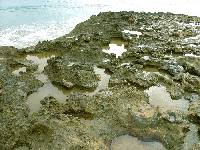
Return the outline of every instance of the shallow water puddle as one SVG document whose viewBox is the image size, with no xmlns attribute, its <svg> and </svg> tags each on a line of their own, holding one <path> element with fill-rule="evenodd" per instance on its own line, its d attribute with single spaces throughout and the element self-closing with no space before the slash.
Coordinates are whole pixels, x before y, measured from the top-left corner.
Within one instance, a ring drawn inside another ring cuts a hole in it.
<svg viewBox="0 0 200 150">
<path fill-rule="evenodd" d="M 48 59 L 49 59 L 54 57 L 60 55 L 59 53 L 53 53 L 49 52 L 47 53 L 42 53 L 35 55 L 28 55 L 26 56 L 26 60 L 28 60 L 30 61 L 34 64 L 38 66 L 38 68 L 36 72 L 35 71 L 35 75 L 36 79 L 37 79 L 44 83 L 48 81 L 48 79 L 47 75 L 46 75 L 42 72 L 44 71 L 44 67 L 45 67 L 49 64 L 47 63 Z"/>
<path fill-rule="evenodd" d="M 47 66 L 47 60 L 53 57 L 55 57 L 55 55 L 53 55 L 49 57 L 40 58 L 40 57 L 32 55 L 27 55 L 26 59 L 30 61 L 34 64 L 38 65 L 38 69 L 37 72 L 40 73 L 43 71 L 45 66 Z"/>
<path fill-rule="evenodd" d="M 154 47 L 150 45 L 141 44 L 136 47 L 140 48 L 154 48 Z"/>
<path fill-rule="evenodd" d="M 49 82 L 45 84 L 44 83 L 44 87 L 43 85 L 42 87 L 38 89 L 38 91 L 30 95 L 27 100 L 27 104 L 28 104 L 30 109 L 30 113 L 36 112 L 40 110 L 41 105 L 40 101 L 44 99 L 46 97 L 52 96 L 52 97 L 56 98 L 59 102 L 64 103 L 66 98 L 66 95 L 60 90 Z"/>
<path fill-rule="evenodd" d="M 121 66 L 130 66 L 130 65 L 129 61 L 128 63 L 123 63 L 119 65 Z"/>
<path fill-rule="evenodd" d="M 47 97 L 51 96 L 55 98 L 60 102 L 65 102 L 66 96 L 63 92 L 56 87 L 49 81 L 48 76 L 43 73 L 44 69 L 44 67 L 48 65 L 47 60 L 53 57 L 55 57 L 55 55 L 47 56 L 45 55 L 46 57 L 38 55 L 27 55 L 26 59 L 32 62 L 33 64 L 38 65 L 38 68 L 36 72 L 35 73 L 36 79 L 37 79 L 44 83 L 44 84 L 40 89 L 39 87 L 38 91 L 30 95 L 27 99 L 27 103 L 30 109 L 30 113 L 36 112 L 40 110 L 40 105 L 41 107 L 40 101 L 46 97 Z"/>
<path fill-rule="evenodd" d="M 71 63 L 73 62 L 69 63 L 68 67 L 69 65 L 69 67 L 74 65 L 76 63 Z"/>
<path fill-rule="evenodd" d="M 150 59 L 150 56 L 143 56 L 142 58 L 147 61 L 148 60 Z"/>
<path fill-rule="evenodd" d="M 189 27 L 199 27 L 200 25 L 200 23 L 198 22 L 193 22 L 187 23 L 179 22 L 175 22 L 179 25 Z"/>
<path fill-rule="evenodd" d="M 106 59 L 101 62 L 105 63 L 110 62 L 110 60 L 108 59 Z"/>
<path fill-rule="evenodd" d="M 36 74 L 35 77 L 36 79 L 44 83 L 50 82 L 49 81 L 48 76 L 43 73 L 39 74 Z"/>
<path fill-rule="evenodd" d="M 199 143 L 199 142 L 198 127 L 194 124 L 190 124 L 189 128 L 189 132 L 187 132 L 185 137 L 183 146 L 183 150 L 187 150 L 192 149 L 192 146 Z"/>
<path fill-rule="evenodd" d="M 18 76 L 20 76 L 20 72 L 26 72 L 26 67 L 22 67 L 18 69 L 13 71 L 12 73 Z"/>
<path fill-rule="evenodd" d="M 94 68 L 95 74 L 99 75 L 100 79 L 99 83 L 98 81 L 98 86 L 95 91 L 92 92 L 87 95 L 91 95 L 90 96 L 94 95 L 100 91 L 108 88 L 109 81 L 110 77 L 111 76 L 105 73 L 105 69 L 97 68 L 99 67 L 94 66 Z"/>
<path fill-rule="evenodd" d="M 189 44 L 190 47 L 194 48 L 195 47 L 200 47 L 194 44 Z"/>
<path fill-rule="evenodd" d="M 111 44 L 124 45 L 122 44 L 126 45 L 128 43 L 121 38 L 117 37 L 114 38 L 111 38 L 110 44 Z"/>
<path fill-rule="evenodd" d="M 109 47 L 110 48 L 101 50 L 105 53 L 111 54 L 115 54 L 117 59 L 119 57 L 122 56 L 123 53 L 127 51 L 124 46 L 124 44 L 120 44 L 120 45 L 117 43 L 111 43 L 110 42 Z"/>
<path fill-rule="evenodd" d="M 26 59 L 31 61 L 34 64 L 38 65 L 38 69 L 35 73 L 36 78 L 45 84 L 40 88 L 39 87 L 38 91 L 30 95 L 27 100 L 27 103 L 30 109 L 30 113 L 37 112 L 40 110 L 41 105 L 40 101 L 47 97 L 51 96 L 58 100 L 59 102 L 64 103 L 68 95 L 72 93 L 73 92 L 81 92 L 83 93 L 85 91 L 80 91 L 75 89 L 73 90 L 68 90 L 61 86 L 58 87 L 53 85 L 48 78 L 48 76 L 43 73 L 44 68 L 47 64 L 48 66 L 47 60 L 53 57 L 55 57 L 54 55 L 47 57 L 41 57 L 28 55 L 26 58 Z M 108 87 L 108 83 L 110 78 L 110 75 L 108 75 L 104 72 L 105 70 L 106 69 L 101 69 L 94 66 L 95 75 L 96 74 L 100 75 L 100 80 L 98 84 L 98 86 L 95 91 L 89 93 L 85 93 L 88 94 L 90 96 L 94 95 L 99 91 Z M 75 63 L 70 63 L 69 66 L 71 66 Z"/>
<path fill-rule="evenodd" d="M 194 43 L 198 44 L 200 41 L 200 35 L 197 35 L 197 36 L 185 38 L 183 41 L 183 44 L 196 44 Z"/>
<path fill-rule="evenodd" d="M 158 142 L 146 142 L 142 141 L 135 137 L 128 135 L 124 135 L 120 136 L 114 139 L 111 144 L 111 150 L 166 150 L 162 144 Z"/>
<path fill-rule="evenodd" d="M 142 35 L 142 33 L 138 31 L 135 31 L 125 30 L 121 32 L 132 35 L 137 35 L 137 38 L 140 38 L 138 37 Z M 131 36 L 130 38 L 132 38 Z"/>
<path fill-rule="evenodd" d="M 156 74 L 163 77 L 167 79 L 170 79 L 170 76 L 163 72 L 162 72 L 156 68 L 150 67 L 144 67 L 143 70 L 144 76 L 146 77 L 152 73 Z"/>
<path fill-rule="evenodd" d="M 154 106 L 157 107 L 159 107 L 162 112 L 170 110 L 173 111 L 177 111 L 185 113 L 187 113 L 189 106 L 189 102 L 183 99 L 176 100 L 172 100 L 170 95 L 167 91 L 166 87 L 162 86 L 153 86 L 146 90 L 145 91 L 149 97 L 149 103 Z"/>
<path fill-rule="evenodd" d="M 189 23 L 189 25 L 195 27 L 199 27 L 200 25 L 200 23 L 198 22 L 193 22 Z"/>
</svg>

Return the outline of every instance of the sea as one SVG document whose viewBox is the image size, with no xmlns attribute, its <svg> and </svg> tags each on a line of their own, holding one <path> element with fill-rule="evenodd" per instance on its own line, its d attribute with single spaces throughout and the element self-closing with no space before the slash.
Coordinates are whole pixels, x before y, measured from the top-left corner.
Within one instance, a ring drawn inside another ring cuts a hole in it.
<svg viewBox="0 0 200 150">
<path fill-rule="evenodd" d="M 0 46 L 14 46 L 18 48 L 22 48 L 35 45 L 40 41 L 47 40 L 51 40 L 61 36 L 68 33 L 79 23 L 83 21 L 88 19 L 92 15 L 96 15 L 101 12 L 112 11 L 118 12 L 119 11 L 126 11 L 149 12 L 170 12 L 178 14 L 183 14 L 195 16 L 200 16 L 200 0 L 0 0 Z"/>
</svg>

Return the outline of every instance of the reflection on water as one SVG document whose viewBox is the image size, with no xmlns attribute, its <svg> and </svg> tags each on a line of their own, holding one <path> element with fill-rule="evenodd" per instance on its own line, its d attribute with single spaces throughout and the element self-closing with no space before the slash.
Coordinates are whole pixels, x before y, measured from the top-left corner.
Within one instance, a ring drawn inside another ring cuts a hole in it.
<svg viewBox="0 0 200 150">
<path fill-rule="evenodd" d="M 95 91 L 92 92 L 87 95 L 91 95 L 90 96 L 94 95 L 100 91 L 108 88 L 109 81 L 110 77 L 111 76 L 105 73 L 105 69 L 97 68 L 99 67 L 94 66 L 95 75 L 96 74 L 100 76 L 100 81 L 98 82 L 98 86 Z"/>
<path fill-rule="evenodd" d="M 38 69 L 37 72 L 40 73 L 43 71 L 45 66 L 47 66 L 47 60 L 51 58 L 55 57 L 55 55 L 53 55 L 49 57 L 45 57 L 41 58 L 41 56 L 27 55 L 26 59 L 29 60 L 34 64 L 38 65 Z"/>
<path fill-rule="evenodd" d="M 61 55 L 60 54 L 59 52 L 45 52 L 35 55 L 27 55 L 26 58 L 28 60 L 35 65 L 39 66 L 38 67 L 37 72 L 36 70 L 35 75 L 36 79 L 37 79 L 44 83 L 48 81 L 48 79 L 47 75 L 46 75 L 43 73 L 44 69 L 44 67 L 48 65 L 47 60 L 48 62 L 48 59 Z"/>
<path fill-rule="evenodd" d="M 109 45 L 109 46 L 102 50 L 104 53 L 113 54 L 117 55 L 116 56 L 117 59 L 119 57 L 122 56 L 123 53 L 127 51 L 125 48 L 125 44 L 127 44 L 120 39 L 112 39 Z"/>
<path fill-rule="evenodd" d="M 125 30 L 121 32 L 132 35 L 136 35 L 137 37 L 138 39 L 140 35 L 141 37 L 142 33 L 138 31 L 136 31 Z M 132 39 L 132 37 L 130 35 L 130 39 Z"/>
<path fill-rule="evenodd" d="M 66 98 L 66 95 L 60 90 L 49 82 L 47 83 L 45 83 L 42 87 L 38 89 L 38 91 L 30 95 L 27 100 L 27 103 L 30 109 L 30 113 L 36 112 L 40 110 L 40 105 L 41 107 L 40 101 L 44 99 L 46 97 L 52 96 L 52 97 L 56 98 L 59 102 L 64 103 Z"/>
<path fill-rule="evenodd" d="M 193 145 L 198 144 L 199 142 L 198 127 L 196 125 L 192 124 L 190 124 L 189 129 L 189 133 L 188 131 L 185 137 L 183 146 L 183 150 L 187 150 L 192 149 Z"/>
<path fill-rule="evenodd" d="M 148 89 L 148 90 L 144 91 L 148 94 L 149 98 L 149 103 L 154 106 L 160 108 L 161 111 L 165 111 L 169 110 L 174 111 L 179 111 L 185 113 L 187 113 L 189 106 L 189 101 L 183 100 L 185 99 L 176 100 L 172 100 L 170 95 L 167 91 L 166 87 L 162 86 L 153 86 Z"/>
<path fill-rule="evenodd" d="M 200 39 L 200 35 L 199 34 L 196 36 L 192 37 L 188 37 L 183 40 L 183 44 L 195 44 L 199 45 Z"/>
<path fill-rule="evenodd" d="M 100 77 L 100 79 L 98 83 L 98 86 L 95 91 L 91 92 L 88 92 L 74 88 L 69 90 L 63 87 L 64 86 L 53 85 L 49 79 L 48 80 L 48 76 L 43 73 L 44 69 L 44 67 L 48 65 L 47 60 L 53 57 L 55 57 L 55 55 L 49 54 L 42 54 L 38 55 L 27 55 L 26 59 L 32 62 L 33 64 L 38 65 L 38 68 L 36 72 L 35 73 L 36 79 L 37 79 L 44 83 L 44 84 L 40 89 L 39 87 L 38 91 L 30 95 L 27 99 L 27 103 L 30 109 L 30 113 L 36 112 L 40 110 L 41 105 L 40 101 L 44 99 L 45 97 L 49 97 L 49 96 L 53 97 L 59 101 L 59 102 L 64 103 L 68 95 L 73 93 L 75 92 L 79 92 L 84 93 L 90 96 L 92 96 L 99 92 L 101 90 L 108 88 L 109 78 L 110 80 L 110 75 L 108 75 L 105 73 L 105 69 L 102 69 L 95 66 L 94 67 L 95 74 L 98 74 Z M 75 63 L 71 62 L 69 65 L 70 66 L 71 66 Z"/>
<path fill-rule="evenodd" d="M 148 60 L 151 58 L 148 56 L 143 56 L 142 58 L 147 61 Z"/>
<path fill-rule="evenodd" d="M 37 80 L 38 80 L 44 83 L 48 82 L 48 76 L 42 73 L 40 74 L 36 74 L 36 76 L 35 76 Z"/>
<path fill-rule="evenodd" d="M 135 137 L 128 135 L 123 135 L 121 136 L 116 138 L 112 141 L 111 146 L 111 150 L 166 150 L 162 144 L 158 142 L 146 142 L 142 141 Z"/>
<path fill-rule="evenodd" d="M 22 67 L 18 69 L 13 71 L 12 73 L 18 76 L 20 75 L 20 72 L 26 72 L 26 67 Z"/>
<path fill-rule="evenodd" d="M 38 68 L 36 72 L 35 73 L 36 79 L 37 79 L 44 83 L 44 84 L 40 89 L 39 87 L 38 91 L 30 95 L 27 100 L 27 103 L 30 109 L 30 113 L 36 112 L 40 110 L 40 105 L 41 107 L 40 101 L 46 97 L 47 97 L 51 96 L 57 99 L 58 101 L 63 103 L 65 101 L 66 97 L 66 95 L 60 90 L 56 87 L 49 81 L 48 76 L 43 73 L 44 69 L 44 67 L 48 65 L 47 60 L 53 57 L 55 57 L 55 55 L 44 53 L 45 54 L 35 55 L 27 55 L 26 59 L 32 62 L 33 64 L 38 65 Z"/>
<path fill-rule="evenodd" d="M 186 57 L 189 57 L 200 58 L 200 56 L 196 55 L 195 55 L 192 53 L 188 54 L 185 54 Z"/>
<path fill-rule="evenodd" d="M 143 73 L 146 75 L 150 75 L 152 73 L 163 77 L 167 79 L 170 79 L 170 75 L 167 74 L 161 70 L 157 69 L 159 68 L 151 67 L 144 67 L 143 69 Z"/>
</svg>

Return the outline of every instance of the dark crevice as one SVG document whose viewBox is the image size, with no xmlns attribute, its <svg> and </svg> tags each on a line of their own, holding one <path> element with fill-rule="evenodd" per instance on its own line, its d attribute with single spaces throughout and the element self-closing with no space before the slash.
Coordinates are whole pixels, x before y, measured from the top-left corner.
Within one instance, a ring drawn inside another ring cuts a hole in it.
<svg viewBox="0 0 200 150">
<path fill-rule="evenodd" d="M 94 118 L 94 114 L 93 114 L 89 112 L 87 112 L 83 110 L 75 110 L 72 109 L 68 110 L 64 112 L 63 113 L 63 114 L 68 115 L 75 116 L 73 117 L 83 118 L 87 120 L 92 120 Z"/>
<path fill-rule="evenodd" d="M 131 79 L 126 79 L 127 81 L 130 85 L 135 87 L 139 90 L 143 91 L 148 87 L 141 86 L 140 84 L 130 80 Z"/>
<path fill-rule="evenodd" d="M 195 124 L 200 125 L 200 116 L 199 116 L 196 114 L 191 114 L 187 117 L 189 117 L 189 121 Z"/>
</svg>

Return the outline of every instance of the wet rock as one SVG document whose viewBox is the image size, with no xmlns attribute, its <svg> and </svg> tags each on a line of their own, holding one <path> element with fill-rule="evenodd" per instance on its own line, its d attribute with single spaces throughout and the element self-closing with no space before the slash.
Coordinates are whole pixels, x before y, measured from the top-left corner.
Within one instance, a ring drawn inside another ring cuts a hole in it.
<svg viewBox="0 0 200 150">
<path fill-rule="evenodd" d="M 182 84 L 183 82 L 183 87 L 185 91 L 191 92 L 195 92 L 199 93 L 200 84 L 200 80 L 199 77 L 192 75 L 188 73 L 186 73 L 185 75 L 184 73 L 183 80 Z"/>
<path fill-rule="evenodd" d="M 93 69 L 89 64 L 75 64 L 71 66 L 67 61 L 61 58 L 53 58 L 48 61 L 48 65 L 45 69 L 45 70 L 48 75 L 50 80 L 55 83 L 58 84 L 65 86 L 68 88 L 77 87 L 85 89 L 93 89 L 97 87 L 98 85 L 98 78 Z"/>
<path fill-rule="evenodd" d="M 3 56 L 10 57 L 8 56 L 13 57 L 14 57 L 19 54 L 17 53 L 18 51 L 19 50 L 13 47 L 5 46 L 2 47 L 0 47 L 0 52 L 1 56 Z"/>
<path fill-rule="evenodd" d="M 44 99 L 39 102 L 42 104 L 42 108 L 41 110 L 44 114 L 44 112 L 47 113 L 49 112 L 54 115 L 54 114 L 59 113 L 64 111 L 63 106 L 62 108 L 62 104 L 61 104 L 53 97 L 45 97 Z"/>
<path fill-rule="evenodd" d="M 157 108 L 154 108 L 149 105 L 145 104 L 147 105 L 138 109 L 140 110 L 137 112 L 133 112 L 133 115 L 132 113 L 134 121 L 141 125 L 145 126 L 149 126 L 151 123 L 151 125 L 155 125 L 157 124 L 159 119 L 159 115 L 158 112 L 159 112 Z"/>
<path fill-rule="evenodd" d="M 186 71 L 193 75 L 197 75 L 198 77 L 200 74 L 200 70 L 199 66 L 200 66 L 199 62 L 199 58 L 191 57 L 180 57 L 178 60 L 179 64 L 180 64 L 184 67 Z"/>
<path fill-rule="evenodd" d="M 65 81 L 64 79 L 63 82 L 63 86 L 67 87 L 68 89 L 73 87 L 74 86 L 73 83 Z"/>
<path fill-rule="evenodd" d="M 192 102 L 189 110 L 189 116 L 192 122 L 198 124 L 200 124 L 199 120 L 200 116 L 200 105 L 198 101 L 194 101 L 196 102 Z"/>
<path fill-rule="evenodd" d="M 0 47 L 0 134 L 0 149 L 72 149 L 97 149 L 106 150 L 110 149 L 111 143 L 114 139 L 122 135 L 132 135 L 144 141 L 158 141 L 163 144 L 166 149 L 175 150 L 183 148 L 183 145 L 189 141 L 191 148 L 198 148 L 198 144 L 189 139 L 192 135 L 198 135 L 199 117 L 199 89 L 200 85 L 199 70 L 199 57 L 189 57 L 183 54 L 199 54 L 199 27 L 190 24 L 200 21 L 199 17 L 192 17 L 184 15 L 176 15 L 169 13 L 105 12 L 92 17 L 84 22 L 77 25 L 74 30 L 64 36 L 51 41 L 46 41 L 40 42 L 35 46 L 22 49 L 16 49 L 12 47 Z M 37 112 L 30 114 L 30 108 L 27 101 L 29 95 L 36 92 L 40 86 L 48 91 L 46 95 L 40 99 L 41 109 Z M 153 86 L 166 86 L 164 94 L 156 91 L 157 95 L 154 99 L 154 103 L 150 102 L 150 96 L 144 92 Z M 116 47 L 122 46 L 126 50 L 118 58 L 113 54 L 104 53 L 104 49 L 109 49 L 110 44 L 115 44 Z M 174 110 L 181 108 L 178 104 L 176 109 L 174 103 L 183 102 L 188 106 L 181 109 L 184 113 Z M 22 67 L 26 67 L 26 72 L 20 73 L 18 77 L 12 73 Z M 45 54 L 49 54 L 43 60 L 43 64 L 33 62 L 34 58 L 38 60 Z M 108 84 L 99 90 L 98 84 L 104 83 L 104 78 Z M 195 124 L 197 127 L 194 134 L 190 124 Z M 56 92 L 61 94 L 61 100 L 54 95 Z M 101 79 L 96 69 L 102 72 Z M 52 95 L 47 89 L 51 85 Z M 168 107 L 166 111 L 162 111 L 161 106 L 165 108 Z M 90 90 L 97 91 L 90 95 Z M 157 105 L 160 100 L 164 103 Z M 26 60 L 27 56 L 31 61 Z M 52 56 L 52 52 L 57 54 Z M 102 77 L 106 74 L 107 78 Z M 166 102 L 167 98 L 170 102 Z"/>
<path fill-rule="evenodd" d="M 197 150 L 200 149 L 200 143 L 193 145 L 191 149 L 193 150 Z"/>
<path fill-rule="evenodd" d="M 37 80 L 32 76 L 28 75 L 29 76 L 22 76 L 20 77 L 14 76 L 9 68 L 3 65 L 0 65 L 0 80 L 2 92 L 0 96 L 0 104 L 1 108 L 0 115 L 1 120 L 0 124 L 1 124 L 0 130 L 1 134 L 0 136 L 2 140 L 1 139 L 0 145 L 1 149 L 9 149 L 15 146 L 20 137 L 26 129 L 28 125 L 27 124 L 28 109 L 25 103 L 25 101 L 27 97 L 30 93 L 35 92 L 41 85 L 42 87 L 42 83 Z"/>
</svg>

